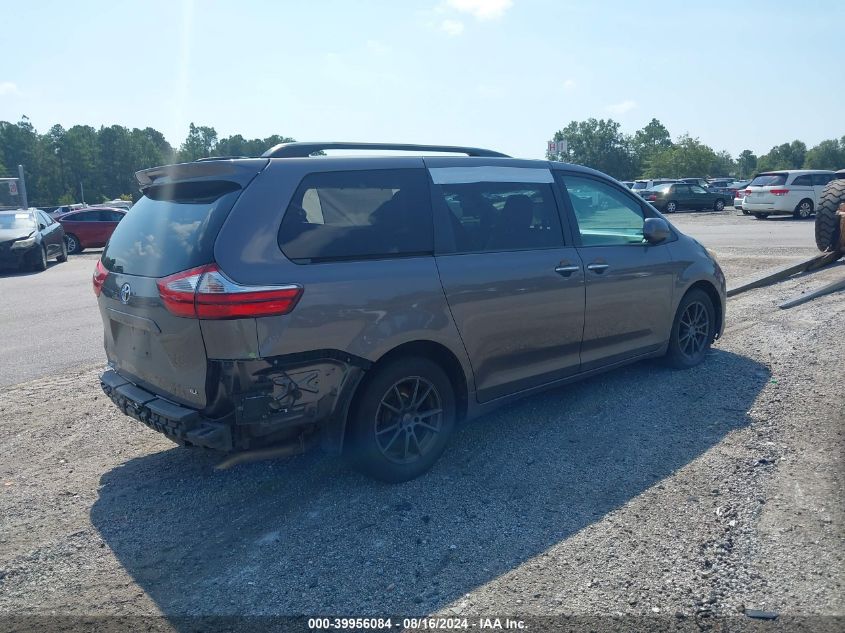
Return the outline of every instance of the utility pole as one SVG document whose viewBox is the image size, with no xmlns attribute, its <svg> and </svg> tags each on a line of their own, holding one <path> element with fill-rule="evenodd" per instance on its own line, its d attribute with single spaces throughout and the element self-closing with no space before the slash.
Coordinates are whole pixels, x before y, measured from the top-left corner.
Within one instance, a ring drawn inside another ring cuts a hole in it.
<svg viewBox="0 0 845 633">
<path fill-rule="evenodd" d="M 84 194 L 84 189 L 82 181 L 80 181 L 80 185 L 81 201 L 82 204 L 85 205 Z"/>
<path fill-rule="evenodd" d="M 28 200 L 24 173 L 23 166 L 19 164 L 18 166 L 19 184 L 19 190 L 22 204 L 22 208 L 27 209 L 28 207 Z"/>
</svg>

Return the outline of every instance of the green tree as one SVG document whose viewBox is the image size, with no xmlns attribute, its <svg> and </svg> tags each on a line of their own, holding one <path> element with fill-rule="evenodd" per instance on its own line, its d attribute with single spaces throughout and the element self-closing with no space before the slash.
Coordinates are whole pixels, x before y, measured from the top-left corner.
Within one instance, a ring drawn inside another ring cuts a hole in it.
<svg viewBox="0 0 845 633">
<path fill-rule="evenodd" d="M 758 172 L 782 169 L 799 169 L 803 167 L 806 157 L 807 149 L 805 144 L 802 141 L 796 140 L 790 143 L 786 143 L 773 147 L 768 153 L 761 156 L 758 161 L 757 168 Z"/>
<path fill-rule="evenodd" d="M 645 163 L 645 175 L 650 178 L 667 177 L 673 178 L 690 177 L 703 177 L 711 174 L 711 169 L 720 162 L 716 153 L 708 146 L 704 144 L 697 138 L 683 135 L 669 148 L 658 151 L 651 156 Z"/>
<path fill-rule="evenodd" d="M 807 151 L 804 167 L 810 169 L 827 169 L 836 170 L 845 167 L 845 135 L 841 140 L 833 139 L 825 140 Z"/>
<path fill-rule="evenodd" d="M 745 149 L 740 154 L 737 159 L 738 178 L 743 179 L 752 177 L 756 171 L 758 160 L 757 156 L 750 149 Z"/>
<path fill-rule="evenodd" d="M 188 162 L 214 155 L 218 139 L 216 130 L 212 127 L 202 126 L 197 126 L 192 122 L 189 126 L 189 132 L 187 137 L 180 147 L 177 159 L 181 162 Z"/>
<path fill-rule="evenodd" d="M 706 173 L 710 176 L 714 177 L 725 176 L 736 176 L 737 172 L 737 166 L 730 153 L 726 149 L 715 153 L 715 157 Z"/>
<path fill-rule="evenodd" d="M 606 173 L 621 180 L 635 177 L 635 167 L 629 141 L 620 131 L 620 124 L 612 120 L 590 118 L 585 121 L 573 121 L 553 136 L 555 141 L 566 140 L 568 148 L 565 153 L 548 155 L 551 160 L 558 160 L 588 166 Z"/>
</svg>

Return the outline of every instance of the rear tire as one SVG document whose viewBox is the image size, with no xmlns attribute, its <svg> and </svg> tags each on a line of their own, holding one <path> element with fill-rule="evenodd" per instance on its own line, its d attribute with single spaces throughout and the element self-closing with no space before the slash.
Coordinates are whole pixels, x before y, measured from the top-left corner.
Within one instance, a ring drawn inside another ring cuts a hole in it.
<svg viewBox="0 0 845 633">
<path fill-rule="evenodd" d="M 813 213 L 813 205 L 812 201 L 808 199 L 804 199 L 798 204 L 793 213 L 793 216 L 797 219 L 806 219 L 810 217 Z"/>
<path fill-rule="evenodd" d="M 675 201 L 668 201 L 664 207 L 664 211 L 667 213 L 675 213 L 677 210 L 677 202 Z"/>
<path fill-rule="evenodd" d="M 436 363 L 424 358 L 412 357 L 397 359 L 376 370 L 376 374 L 362 386 L 362 390 L 350 412 L 348 422 L 350 433 L 349 457 L 354 467 L 368 476 L 391 484 L 414 479 L 430 469 L 443 452 L 454 429 L 456 417 L 456 402 L 453 388 L 447 375 Z"/>
<path fill-rule="evenodd" d="M 79 240 L 75 235 L 71 234 L 67 234 L 65 237 L 65 241 L 67 246 L 67 252 L 71 254 L 76 254 L 81 253 L 83 249 Z"/>
<path fill-rule="evenodd" d="M 670 337 L 669 347 L 666 356 L 666 362 L 674 368 L 685 369 L 693 367 L 701 363 L 704 359 L 715 337 L 715 311 L 711 298 L 701 289 L 692 289 L 683 298 L 679 306 L 674 319 Z"/>
<path fill-rule="evenodd" d="M 755 213 L 753 214 L 756 219 L 760 220 L 768 218 L 770 214 L 766 213 Z"/>
<path fill-rule="evenodd" d="M 714 209 L 716 212 L 720 212 L 724 210 L 725 206 L 725 202 L 721 199 L 717 199 L 714 204 Z"/>
<path fill-rule="evenodd" d="M 815 241 L 820 251 L 832 251 L 839 247 L 840 235 L 840 218 L 836 214 L 839 207 L 845 203 L 845 177 L 829 182 L 824 189 L 816 212 L 815 225 Z"/>
</svg>

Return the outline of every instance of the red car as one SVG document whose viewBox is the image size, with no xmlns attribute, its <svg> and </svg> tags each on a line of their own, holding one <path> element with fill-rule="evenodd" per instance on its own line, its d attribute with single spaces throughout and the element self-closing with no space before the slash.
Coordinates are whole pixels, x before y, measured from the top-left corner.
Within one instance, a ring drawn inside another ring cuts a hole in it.
<svg viewBox="0 0 845 633">
<path fill-rule="evenodd" d="M 125 210 L 107 207 L 100 207 L 96 208 L 87 208 L 64 214 L 55 218 L 64 228 L 68 253 L 81 253 L 85 248 L 104 247 L 120 221 L 126 214 Z"/>
</svg>

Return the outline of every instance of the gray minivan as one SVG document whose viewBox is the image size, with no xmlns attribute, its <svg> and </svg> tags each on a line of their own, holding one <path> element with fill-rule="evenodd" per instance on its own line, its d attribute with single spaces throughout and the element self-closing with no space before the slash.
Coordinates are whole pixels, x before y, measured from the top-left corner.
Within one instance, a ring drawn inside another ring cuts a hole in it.
<svg viewBox="0 0 845 633">
<path fill-rule="evenodd" d="M 653 207 L 613 179 L 589 168 L 541 160 L 521 160 L 476 148 L 345 143 L 291 143 L 274 147 L 260 158 L 210 159 L 137 172 L 143 195 L 118 226 L 96 267 L 93 281 L 103 322 L 109 368 L 101 377 L 102 388 L 122 411 L 182 444 L 236 452 L 276 446 L 281 453 L 319 444 L 331 453 L 347 455 L 363 472 L 387 481 L 403 481 L 424 473 L 440 456 L 456 423 L 521 397 L 644 358 L 663 356 L 676 368 L 699 364 L 724 326 L 725 280 L 718 263 L 700 244 L 671 226 Z M 328 149 L 403 149 L 417 156 L 313 156 Z"/>
</svg>

